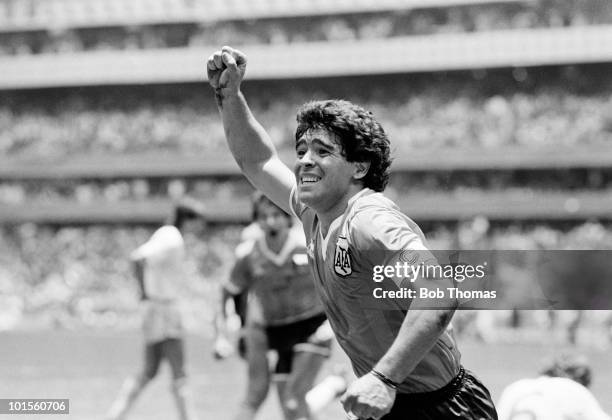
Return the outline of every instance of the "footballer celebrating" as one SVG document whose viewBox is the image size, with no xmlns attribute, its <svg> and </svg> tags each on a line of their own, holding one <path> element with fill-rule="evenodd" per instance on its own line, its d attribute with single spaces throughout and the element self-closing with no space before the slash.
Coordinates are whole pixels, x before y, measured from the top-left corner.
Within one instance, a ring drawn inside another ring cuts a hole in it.
<svg viewBox="0 0 612 420">
<path fill-rule="evenodd" d="M 268 135 L 252 114 L 240 89 L 246 68 L 246 55 L 232 48 L 224 47 L 209 57 L 207 64 L 208 80 L 214 90 L 230 150 L 246 177 L 280 207 L 295 214 L 302 222 L 308 245 L 310 267 L 317 291 L 338 341 L 350 359 L 358 379 L 351 383 L 341 401 L 350 418 L 396 420 L 417 419 L 498 419 L 489 392 L 483 384 L 460 364 L 460 354 L 448 328 L 457 303 L 449 299 L 434 308 L 424 309 L 425 303 L 413 298 L 408 307 L 372 304 L 370 290 L 374 265 L 392 265 L 403 260 L 405 254 L 428 257 L 425 240 L 419 227 L 382 194 L 387 182 L 390 162 L 389 141 L 383 129 L 370 112 L 347 101 L 333 100 L 307 103 L 298 112 L 295 139 L 297 158 L 293 172 L 280 160 Z M 385 287 L 401 287 L 402 279 L 391 278 Z"/>
</svg>

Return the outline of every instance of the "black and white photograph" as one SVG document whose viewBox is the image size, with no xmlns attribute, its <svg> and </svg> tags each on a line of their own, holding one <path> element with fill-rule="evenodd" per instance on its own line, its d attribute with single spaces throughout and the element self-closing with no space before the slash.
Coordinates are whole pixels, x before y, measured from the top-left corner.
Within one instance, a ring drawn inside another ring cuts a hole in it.
<svg viewBox="0 0 612 420">
<path fill-rule="evenodd" d="M 0 418 L 105 420 L 612 420 L 612 1 L 597 0 L 0 0 Z"/>
</svg>

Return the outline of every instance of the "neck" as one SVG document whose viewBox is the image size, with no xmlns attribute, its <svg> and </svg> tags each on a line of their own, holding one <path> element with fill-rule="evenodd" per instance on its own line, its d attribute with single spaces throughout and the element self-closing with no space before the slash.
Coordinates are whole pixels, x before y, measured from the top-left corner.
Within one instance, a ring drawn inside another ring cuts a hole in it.
<svg viewBox="0 0 612 420">
<path fill-rule="evenodd" d="M 360 185 L 352 185 L 347 192 L 341 199 L 336 201 L 333 205 L 326 209 L 322 210 L 316 210 L 319 220 L 321 228 L 321 232 L 325 237 L 327 234 L 331 223 L 345 212 L 349 201 L 353 196 L 364 188 Z"/>
</svg>

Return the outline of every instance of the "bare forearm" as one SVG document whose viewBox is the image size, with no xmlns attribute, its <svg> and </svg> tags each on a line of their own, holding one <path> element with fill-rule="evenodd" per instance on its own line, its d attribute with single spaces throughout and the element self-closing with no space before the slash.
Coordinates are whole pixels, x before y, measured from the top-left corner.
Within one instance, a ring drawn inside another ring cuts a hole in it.
<svg viewBox="0 0 612 420">
<path fill-rule="evenodd" d="M 220 293 L 220 299 L 219 299 L 215 316 L 215 321 L 214 323 L 216 336 L 225 335 L 226 329 L 227 314 L 226 309 L 228 300 L 231 298 L 231 294 L 222 286 Z"/>
<path fill-rule="evenodd" d="M 455 309 L 440 309 L 438 310 L 416 310 L 408 311 L 397 336 L 392 345 L 374 368 L 395 382 L 400 383 L 410 374 L 425 355 L 433 346 L 448 325 Z"/>
<path fill-rule="evenodd" d="M 240 85 L 244 77 L 247 60 L 243 53 L 230 47 L 223 47 L 221 51 L 217 51 L 210 56 L 207 62 L 207 75 L 211 86 L 214 90 L 224 126 L 225 134 L 229 147 L 242 172 L 253 185 L 284 210 L 289 212 L 289 201 L 290 193 L 295 184 L 295 178 L 292 171 L 279 159 L 273 144 L 265 130 L 254 117 L 240 89 Z"/>
<path fill-rule="evenodd" d="M 132 260 L 132 265 L 133 273 L 137 281 L 138 287 L 140 294 L 140 299 L 146 299 L 147 297 L 145 285 L 144 280 L 144 265 L 145 263 L 143 259 Z"/>
<path fill-rule="evenodd" d="M 265 130 L 253 115 L 242 93 L 238 92 L 237 94 L 227 95 L 219 99 L 220 103 L 219 109 L 221 114 L 226 137 L 230 150 L 239 165 L 252 164 L 264 162 L 271 158 L 276 152 L 272 142 Z"/>
</svg>

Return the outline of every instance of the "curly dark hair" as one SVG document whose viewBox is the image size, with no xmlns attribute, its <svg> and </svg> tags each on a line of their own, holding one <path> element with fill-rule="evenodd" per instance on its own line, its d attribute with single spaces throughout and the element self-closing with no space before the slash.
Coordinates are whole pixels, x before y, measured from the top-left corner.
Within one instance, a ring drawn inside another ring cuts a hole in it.
<svg viewBox="0 0 612 420">
<path fill-rule="evenodd" d="M 592 377 L 592 372 L 588 360 L 584 356 L 566 353 L 563 353 L 550 361 L 541 371 L 542 375 L 553 377 L 563 377 L 571 379 L 581 384 L 586 387 L 590 385 Z"/>
<path fill-rule="evenodd" d="M 279 210 L 290 220 L 290 225 L 292 222 L 292 218 L 290 214 L 285 211 L 266 196 L 259 191 L 255 191 L 251 197 L 252 205 L 252 221 L 257 221 L 259 214 L 259 210 L 262 204 L 266 203 L 275 207 Z"/>
<path fill-rule="evenodd" d="M 168 224 L 175 226 L 178 230 L 182 230 L 187 220 L 191 220 L 201 218 L 205 223 L 207 219 L 206 211 L 202 203 L 190 197 L 185 197 L 175 204 L 168 220 Z"/>
<path fill-rule="evenodd" d="M 391 163 L 389 139 L 379 122 L 375 119 L 372 113 L 346 100 L 324 100 L 305 103 L 298 111 L 297 116 L 298 123 L 295 136 L 296 141 L 300 139 L 308 129 L 322 128 L 335 134 L 339 140 L 343 156 L 350 162 L 370 162 L 370 168 L 362 180 L 363 186 L 378 192 L 383 191 L 388 183 L 389 175 L 389 167 Z"/>
</svg>

